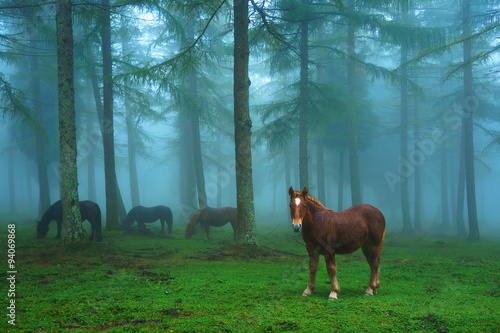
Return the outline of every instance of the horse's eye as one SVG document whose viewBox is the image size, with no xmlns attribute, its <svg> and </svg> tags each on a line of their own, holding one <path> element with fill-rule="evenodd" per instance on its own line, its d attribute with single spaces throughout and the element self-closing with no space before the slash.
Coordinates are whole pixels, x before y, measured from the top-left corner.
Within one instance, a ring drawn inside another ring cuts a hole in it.
<svg viewBox="0 0 500 333">
<path fill-rule="evenodd" d="M 295 203 L 289 203 L 289 205 L 291 208 L 294 204 Z"/>
</svg>

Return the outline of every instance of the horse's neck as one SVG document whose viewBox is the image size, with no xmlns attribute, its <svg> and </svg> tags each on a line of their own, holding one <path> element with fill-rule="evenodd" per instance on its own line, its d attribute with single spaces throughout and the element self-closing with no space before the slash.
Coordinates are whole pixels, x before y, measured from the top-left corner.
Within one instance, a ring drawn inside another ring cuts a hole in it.
<svg viewBox="0 0 500 333">
<path fill-rule="evenodd" d="M 309 201 L 307 205 L 308 208 L 312 215 L 314 215 L 319 212 L 326 210 L 327 210 L 326 208 L 314 202 L 310 201 Z"/>
</svg>

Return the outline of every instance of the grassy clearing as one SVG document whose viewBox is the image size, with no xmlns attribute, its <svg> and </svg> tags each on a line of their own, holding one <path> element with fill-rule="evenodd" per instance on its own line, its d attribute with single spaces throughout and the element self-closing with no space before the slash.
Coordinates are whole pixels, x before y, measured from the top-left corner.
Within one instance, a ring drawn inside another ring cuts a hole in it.
<svg viewBox="0 0 500 333">
<path fill-rule="evenodd" d="M 494 332 L 500 330 L 500 244 L 490 241 L 468 242 L 463 240 L 426 238 L 406 238 L 395 235 L 387 235 L 381 266 L 381 287 L 377 296 L 363 296 L 369 277 L 369 268 L 360 251 L 350 255 L 337 256 L 338 278 L 341 288 L 338 301 L 328 301 L 329 287 L 327 273 L 322 261 L 318 273 L 316 290 L 311 297 L 301 297 L 308 280 L 307 255 L 300 236 L 287 228 L 259 228 L 261 247 L 257 249 L 245 249 L 230 244 L 231 228 L 213 229 L 209 243 L 199 234 L 188 240 L 184 240 L 182 226 L 175 226 L 172 236 L 161 236 L 155 231 L 150 235 L 125 235 L 120 232 L 104 233 L 104 242 L 70 249 L 58 247 L 51 233 L 43 240 L 34 239 L 35 227 L 18 225 L 16 229 L 16 267 L 18 271 L 16 289 L 16 328 L 8 325 L 5 315 L 0 325 L 0 331 L 48 332 L 69 331 L 79 332 L 98 331 L 119 332 L 157 330 L 168 332 L 329 332 L 338 330 L 348 332 L 370 331 L 419 332 Z M 7 225 L 1 225 L 0 239 L 7 240 Z M 4 305 L 9 301 L 3 292 Z"/>
</svg>

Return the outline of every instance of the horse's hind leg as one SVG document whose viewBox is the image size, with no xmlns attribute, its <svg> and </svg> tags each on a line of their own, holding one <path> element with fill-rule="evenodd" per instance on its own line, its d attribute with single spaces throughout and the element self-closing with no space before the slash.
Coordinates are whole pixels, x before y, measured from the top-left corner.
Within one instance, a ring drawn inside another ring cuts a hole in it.
<svg viewBox="0 0 500 333">
<path fill-rule="evenodd" d="M 379 266 L 382 248 L 382 243 L 377 246 L 370 244 L 370 242 L 366 242 L 362 247 L 362 251 L 366 258 L 370 267 L 371 273 L 368 287 L 365 293 L 367 295 L 373 295 L 377 293 L 377 289 L 380 285 L 379 272 Z"/>
<path fill-rule="evenodd" d="M 339 293 L 340 289 L 337 279 L 336 273 L 337 273 L 335 258 L 335 255 L 330 254 L 326 254 L 325 257 L 326 268 L 329 276 L 330 278 L 331 288 L 331 292 L 329 296 L 329 300 L 333 300 L 337 299 L 337 294 Z"/>
</svg>

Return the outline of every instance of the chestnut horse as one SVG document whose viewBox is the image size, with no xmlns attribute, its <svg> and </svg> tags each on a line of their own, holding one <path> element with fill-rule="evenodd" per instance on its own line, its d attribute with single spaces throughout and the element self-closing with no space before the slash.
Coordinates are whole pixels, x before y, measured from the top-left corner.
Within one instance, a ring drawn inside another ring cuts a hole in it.
<svg viewBox="0 0 500 333">
<path fill-rule="evenodd" d="M 337 294 L 340 290 L 336 275 L 337 271 L 335 260 L 335 254 L 346 254 L 351 253 L 361 248 L 363 253 L 367 260 L 371 270 L 369 285 L 364 294 L 369 295 L 375 295 L 380 284 L 379 275 L 379 265 L 385 234 L 385 219 L 382 213 L 376 208 L 368 204 L 357 205 L 340 212 L 335 212 L 324 207 L 319 200 L 309 195 L 306 187 L 301 191 L 294 191 L 293 187 L 289 187 L 289 195 L 291 200 L 289 205 L 293 228 L 296 232 L 300 231 L 305 242 L 307 251 L 309 255 L 309 282 L 302 296 L 309 296 L 314 291 L 319 255 L 324 255 L 327 271 L 330 278 L 331 287 L 330 300 L 337 299 Z"/>
<path fill-rule="evenodd" d="M 168 233 L 172 233 L 173 217 L 171 209 L 166 206 L 160 205 L 152 207 L 137 206 L 131 209 L 122 223 L 122 229 L 129 230 L 133 222 L 136 221 L 138 226 L 138 230 L 146 230 L 145 223 L 151 223 L 160 220 L 161 226 L 161 232 L 164 233 L 164 226 L 166 222 L 168 229 Z"/>
<path fill-rule="evenodd" d="M 206 206 L 196 211 L 191 217 L 189 222 L 186 227 L 185 239 L 189 239 L 194 234 L 196 234 L 195 230 L 196 224 L 201 224 L 205 229 L 207 237 L 206 238 L 208 241 L 209 237 L 209 227 L 212 226 L 217 227 L 221 227 L 227 224 L 227 223 L 231 223 L 233 230 L 233 239 L 235 239 L 238 228 L 237 212 L 236 208 L 228 207 L 214 208 Z"/>
<path fill-rule="evenodd" d="M 80 210 L 82 222 L 88 220 L 91 225 L 91 231 L 90 240 L 93 240 L 95 233 L 98 241 L 102 241 L 101 226 L 101 213 L 99 205 L 97 203 L 90 201 L 79 201 Z M 42 217 L 42 218 L 37 224 L 37 238 L 44 238 L 49 230 L 49 225 L 52 220 L 56 220 L 57 226 L 57 234 L 56 238 L 61 238 L 62 222 L 62 201 L 60 200 L 49 207 Z"/>
</svg>

